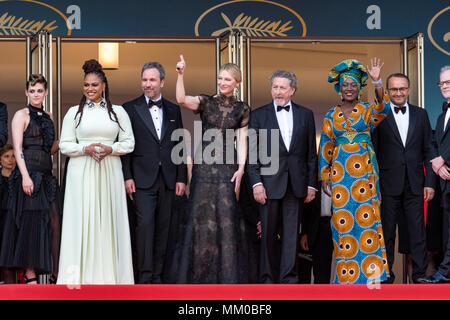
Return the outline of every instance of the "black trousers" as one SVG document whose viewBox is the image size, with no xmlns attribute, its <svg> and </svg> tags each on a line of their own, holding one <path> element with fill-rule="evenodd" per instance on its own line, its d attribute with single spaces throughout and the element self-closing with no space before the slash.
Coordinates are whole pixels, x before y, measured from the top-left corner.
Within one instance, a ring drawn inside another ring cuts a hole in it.
<svg viewBox="0 0 450 320">
<path fill-rule="evenodd" d="M 317 233 L 316 240 L 313 247 L 310 250 L 312 261 L 309 261 L 301 256 L 299 259 L 299 264 L 298 268 L 299 272 L 299 283 L 306 284 L 311 284 L 311 268 L 314 276 L 314 284 L 330 284 L 331 280 L 331 268 L 333 256 L 333 246 L 331 229 L 330 224 L 331 217 L 326 216 L 324 217 L 320 217 Z"/>
<path fill-rule="evenodd" d="M 443 260 L 439 266 L 438 271 L 447 278 L 450 278 L 450 192 L 445 192 L 442 194 L 442 198 L 444 210 L 443 215 L 444 213 L 444 225 L 443 236 L 444 248 L 443 253 L 444 255 Z"/>
<path fill-rule="evenodd" d="M 260 206 L 260 211 L 262 231 L 260 258 L 260 283 L 298 283 L 297 262 L 299 227 L 302 206 L 304 199 L 296 198 L 293 192 L 289 181 L 285 196 L 281 199 L 267 199 L 265 205 Z"/>
<path fill-rule="evenodd" d="M 386 248 L 388 263 L 390 274 L 390 282 L 393 282 L 395 278 L 392 268 L 394 261 L 395 250 L 396 228 L 400 215 L 403 214 L 408 231 L 409 239 L 409 247 L 413 265 L 412 280 L 415 281 L 419 278 L 425 276 L 427 264 L 426 234 L 424 220 L 424 213 L 423 194 L 417 195 L 413 194 L 406 174 L 405 176 L 405 185 L 402 194 L 397 196 L 393 196 L 382 194 L 381 211 L 381 218 Z"/>
<path fill-rule="evenodd" d="M 139 277 L 138 283 L 142 284 L 157 283 L 161 283 L 162 275 L 166 261 L 166 257 L 171 219 L 171 212 L 174 195 L 174 190 L 168 189 L 160 172 L 155 183 L 151 188 L 145 189 L 136 189 L 135 200 L 136 198 L 136 236 L 137 262 Z"/>
<path fill-rule="evenodd" d="M 330 224 L 331 217 L 320 217 L 319 228 L 318 234 L 314 248 L 312 250 L 313 264 L 314 284 L 330 284 L 331 280 L 331 267 L 333 255 L 333 246 L 331 229 Z"/>
</svg>

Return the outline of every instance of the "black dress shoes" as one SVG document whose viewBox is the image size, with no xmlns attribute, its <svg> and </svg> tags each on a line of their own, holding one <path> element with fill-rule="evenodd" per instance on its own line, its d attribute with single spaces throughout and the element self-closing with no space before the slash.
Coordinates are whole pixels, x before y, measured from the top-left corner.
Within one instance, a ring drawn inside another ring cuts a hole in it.
<svg viewBox="0 0 450 320">
<path fill-rule="evenodd" d="M 417 282 L 420 283 L 432 284 L 443 283 L 450 283 L 450 279 L 446 277 L 439 272 L 437 272 L 432 275 L 432 276 L 425 278 L 421 278 L 417 279 Z"/>
</svg>

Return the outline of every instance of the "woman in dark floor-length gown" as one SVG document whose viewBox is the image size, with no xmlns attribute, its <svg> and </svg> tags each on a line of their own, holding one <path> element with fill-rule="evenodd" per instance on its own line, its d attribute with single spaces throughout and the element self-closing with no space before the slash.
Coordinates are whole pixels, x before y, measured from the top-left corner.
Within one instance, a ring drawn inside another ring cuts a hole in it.
<svg viewBox="0 0 450 320">
<path fill-rule="evenodd" d="M 6 268 L 16 268 L 25 269 L 25 282 L 31 284 L 37 283 L 37 274 L 51 274 L 50 283 L 56 283 L 58 268 L 60 233 L 60 220 L 59 191 L 56 178 L 52 174 L 52 165 L 51 154 L 57 151 L 53 122 L 50 115 L 42 109 L 43 100 L 48 93 L 47 83 L 43 75 L 31 75 L 26 86 L 26 93 L 30 101 L 28 106 L 16 112 L 12 121 L 12 133 L 15 157 L 17 162 L 17 166 L 9 178 L 9 195 L 2 242 L 0 253 L 0 266 Z"/>
<path fill-rule="evenodd" d="M 240 227 L 241 221 L 237 205 L 236 193 L 238 195 L 246 158 L 247 126 L 250 114 L 250 108 L 243 102 L 238 100 L 234 95 L 234 91 L 241 79 L 240 69 L 234 64 L 226 64 L 220 69 L 218 79 L 219 94 L 214 96 L 201 95 L 193 97 L 185 95 L 183 78 L 185 63 L 182 55 L 181 60 L 177 65 L 178 78 L 176 95 L 178 103 L 200 115 L 202 123 L 202 144 L 198 147 L 194 158 L 186 227 L 179 268 L 178 283 L 247 283 L 243 250 L 244 239 Z M 236 140 L 236 151 L 234 147 L 235 140 L 234 131 L 238 132 Z"/>
</svg>

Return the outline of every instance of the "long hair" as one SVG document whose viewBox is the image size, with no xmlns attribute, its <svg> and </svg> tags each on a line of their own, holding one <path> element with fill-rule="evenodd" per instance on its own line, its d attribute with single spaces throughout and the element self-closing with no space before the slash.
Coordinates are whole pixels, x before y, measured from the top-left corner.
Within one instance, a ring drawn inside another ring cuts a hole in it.
<svg viewBox="0 0 450 320">
<path fill-rule="evenodd" d="M 86 60 L 82 68 L 85 74 L 85 78 L 89 74 L 95 74 L 99 77 L 101 81 L 105 83 L 105 101 L 106 99 L 108 113 L 111 120 L 117 123 L 120 129 L 123 130 L 118 120 L 117 116 L 112 107 L 112 104 L 109 97 L 109 88 L 107 79 L 102 67 L 100 63 L 96 59 Z M 78 110 L 75 116 L 75 120 L 79 113 L 80 115 L 76 128 L 80 124 L 83 113 L 84 107 L 86 101 L 86 97 L 83 93 L 79 106 Z"/>
</svg>

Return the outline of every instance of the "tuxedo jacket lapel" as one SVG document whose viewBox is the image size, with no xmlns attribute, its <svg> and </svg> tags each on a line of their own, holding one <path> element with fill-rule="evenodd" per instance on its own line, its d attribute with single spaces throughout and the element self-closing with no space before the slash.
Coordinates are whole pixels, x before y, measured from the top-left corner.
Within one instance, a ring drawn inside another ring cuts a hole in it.
<svg viewBox="0 0 450 320">
<path fill-rule="evenodd" d="M 169 125 L 169 113 L 168 107 L 163 98 L 162 102 L 163 102 L 162 110 L 163 112 L 163 119 L 161 131 L 161 141 L 162 141 Z"/>
<path fill-rule="evenodd" d="M 448 121 L 444 131 L 442 134 L 442 138 L 440 139 L 443 139 L 445 137 L 448 132 L 450 124 L 450 121 Z M 444 118 L 444 123 L 445 121 L 445 116 Z"/>
<path fill-rule="evenodd" d="M 417 116 L 417 111 L 414 107 L 413 109 L 410 105 L 409 110 L 409 120 L 407 136 L 405 146 L 406 147 L 411 139 L 418 121 Z"/>
<path fill-rule="evenodd" d="M 399 131 L 397 124 L 394 117 L 392 109 L 389 112 L 389 113 L 386 120 L 389 125 L 391 128 L 394 134 L 394 135 L 400 144 L 401 145 L 403 146 L 403 144 Z"/>
<path fill-rule="evenodd" d="M 136 106 L 136 111 L 140 117 L 141 117 L 145 124 L 148 129 L 156 140 L 157 141 L 159 142 L 159 140 L 153 121 L 151 114 L 150 114 L 148 106 L 145 98 L 142 94 L 141 98 Z"/>
<path fill-rule="evenodd" d="M 290 142 L 289 150 L 291 150 L 292 146 L 296 144 L 293 143 L 296 141 L 294 141 L 298 135 L 297 132 L 299 129 L 300 120 L 299 117 L 300 116 L 299 112 L 299 108 L 295 104 L 291 102 L 293 115 L 293 123 L 292 136 Z"/>
</svg>

